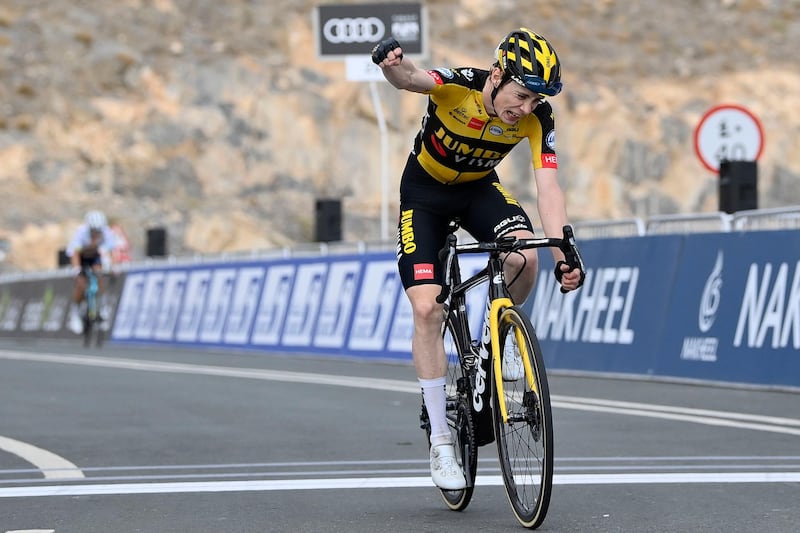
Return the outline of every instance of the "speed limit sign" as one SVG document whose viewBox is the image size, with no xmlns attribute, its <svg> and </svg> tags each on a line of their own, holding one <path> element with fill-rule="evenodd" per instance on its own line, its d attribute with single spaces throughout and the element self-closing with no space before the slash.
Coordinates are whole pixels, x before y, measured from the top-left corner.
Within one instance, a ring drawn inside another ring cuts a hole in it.
<svg viewBox="0 0 800 533">
<path fill-rule="evenodd" d="M 756 161 L 760 156 L 763 149 L 763 129 L 757 118 L 749 111 L 742 106 L 726 104 L 717 106 L 711 109 L 703 116 L 694 133 L 694 144 L 696 153 L 705 167 L 712 172 L 718 172 L 722 160 L 737 161 Z"/>
</svg>

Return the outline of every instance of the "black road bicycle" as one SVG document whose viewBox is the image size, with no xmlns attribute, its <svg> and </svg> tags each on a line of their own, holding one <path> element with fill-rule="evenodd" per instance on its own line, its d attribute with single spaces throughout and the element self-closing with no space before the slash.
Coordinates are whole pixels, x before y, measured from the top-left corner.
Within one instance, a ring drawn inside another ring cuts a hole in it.
<svg viewBox="0 0 800 533">
<path fill-rule="evenodd" d="M 542 523 L 547 513 L 552 487 L 553 463 L 553 428 L 547 376 L 540 346 L 531 322 L 522 308 L 513 304 L 509 294 L 503 268 L 504 258 L 509 254 L 532 248 L 558 247 L 563 252 L 568 266 L 585 270 L 570 226 L 563 226 L 563 238 L 520 239 L 505 237 L 493 242 L 457 244 L 458 222 L 454 221 L 440 256 L 444 266 L 445 281 L 437 302 L 444 304 L 443 334 L 448 362 L 447 389 L 447 416 L 458 460 L 467 481 L 467 488 L 459 490 L 440 489 L 445 504 L 452 510 L 461 511 L 470 503 L 476 480 L 478 447 L 495 441 L 506 493 L 516 518 L 523 526 L 533 529 Z M 471 332 L 467 310 L 467 291 L 489 281 L 483 326 L 477 337 Z M 523 361 L 524 377 L 514 381 L 504 381 L 502 375 L 503 353 L 509 343 Z M 462 282 L 458 256 L 467 253 L 489 253 L 487 267 Z M 421 426 L 430 438 L 430 424 L 424 403 L 420 417 Z"/>
</svg>

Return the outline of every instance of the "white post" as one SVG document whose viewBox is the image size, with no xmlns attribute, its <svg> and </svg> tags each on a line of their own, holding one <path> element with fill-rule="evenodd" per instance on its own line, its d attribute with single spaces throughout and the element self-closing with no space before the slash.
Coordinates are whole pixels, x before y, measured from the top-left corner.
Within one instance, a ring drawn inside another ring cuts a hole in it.
<svg viewBox="0 0 800 533">
<path fill-rule="evenodd" d="M 370 90 L 378 124 L 381 137 L 381 202 L 380 225 L 380 236 L 381 240 L 385 241 L 389 239 L 388 204 L 388 132 L 377 88 L 376 81 L 369 81 Z"/>
</svg>

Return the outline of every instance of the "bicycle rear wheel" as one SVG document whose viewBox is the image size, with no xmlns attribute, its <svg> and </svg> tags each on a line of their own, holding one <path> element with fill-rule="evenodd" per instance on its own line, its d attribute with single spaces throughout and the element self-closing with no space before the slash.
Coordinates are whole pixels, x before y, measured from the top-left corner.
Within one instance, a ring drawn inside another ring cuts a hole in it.
<svg viewBox="0 0 800 533">
<path fill-rule="evenodd" d="M 95 337 L 95 345 L 97 348 L 101 348 L 105 339 L 105 332 L 103 328 L 103 324 L 101 320 L 97 320 L 94 325 Z"/>
<path fill-rule="evenodd" d="M 443 333 L 445 350 L 448 362 L 448 368 L 446 377 L 447 405 L 447 418 L 454 444 L 457 460 L 463 471 L 467 484 L 466 489 L 454 490 L 439 489 L 444 502 L 451 510 L 462 511 L 469 505 L 472 496 L 477 467 L 477 447 L 475 443 L 474 427 L 470 399 L 470 378 L 468 374 L 469 362 L 458 354 L 469 353 L 470 348 L 460 346 L 454 323 L 448 316 Z M 426 436 L 430 438 L 430 425 L 427 418 L 427 412 L 423 404 L 421 419 L 423 427 L 426 431 Z"/>
<path fill-rule="evenodd" d="M 513 306 L 502 311 L 499 318 L 499 333 L 501 355 L 507 343 L 512 343 L 520 356 L 530 364 L 525 364 L 525 377 L 516 381 L 503 382 L 499 386 L 495 380 L 493 418 L 498 452 L 506 493 L 515 515 L 521 524 L 528 528 L 537 528 L 544 520 L 548 509 L 552 487 L 553 461 L 553 439 L 552 418 L 548 384 L 541 350 L 533 328 L 528 318 L 519 307 Z M 503 420 L 501 403 L 506 404 L 507 420 Z"/>
</svg>

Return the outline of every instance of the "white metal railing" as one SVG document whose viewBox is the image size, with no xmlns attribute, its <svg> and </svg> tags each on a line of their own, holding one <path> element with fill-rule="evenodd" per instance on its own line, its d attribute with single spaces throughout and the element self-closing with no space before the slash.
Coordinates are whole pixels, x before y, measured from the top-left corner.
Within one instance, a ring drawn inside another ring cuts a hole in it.
<svg viewBox="0 0 800 533">
<path fill-rule="evenodd" d="M 629 218 L 611 221 L 578 221 L 573 224 L 576 233 L 582 238 L 606 238 L 617 237 L 642 236 L 646 234 L 646 225 L 640 218 Z"/>
<path fill-rule="evenodd" d="M 733 214 L 733 225 L 735 230 L 740 231 L 768 230 L 787 229 L 800 229 L 800 207 L 787 207 L 763 209 L 741 211 Z"/>
<path fill-rule="evenodd" d="M 687 233 L 710 232 L 729 232 L 732 227 L 732 216 L 726 213 L 720 212 L 702 214 L 662 215 L 650 217 L 645 221 L 646 230 L 646 234 L 664 234 Z"/>
</svg>

